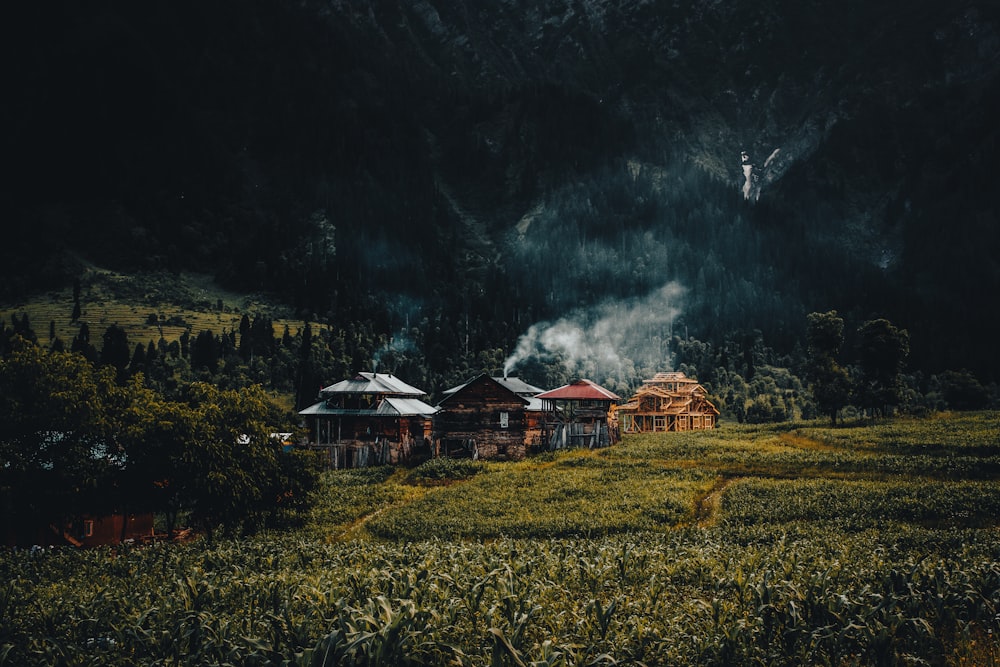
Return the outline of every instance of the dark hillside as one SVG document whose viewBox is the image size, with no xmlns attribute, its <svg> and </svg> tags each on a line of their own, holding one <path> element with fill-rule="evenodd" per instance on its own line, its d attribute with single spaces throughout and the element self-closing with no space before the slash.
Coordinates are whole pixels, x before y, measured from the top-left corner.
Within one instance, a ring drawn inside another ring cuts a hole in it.
<svg viewBox="0 0 1000 667">
<path fill-rule="evenodd" d="M 510 350 L 530 325 L 605 306 L 611 300 L 646 299 L 669 283 L 684 288 L 676 317 L 646 327 L 659 341 L 679 329 L 715 343 L 757 329 L 775 347 L 790 352 L 801 339 L 805 312 L 837 308 L 853 328 L 869 317 L 885 316 L 912 332 L 912 363 L 931 372 L 967 366 L 984 379 L 1000 378 L 996 323 L 986 304 L 1000 291 L 1000 242 L 991 185 L 997 178 L 995 109 L 1000 108 L 1000 17 L 993 3 L 808 3 L 769 1 L 726 3 L 471 3 L 455 0 L 396 3 L 227 1 L 210 3 L 21 6 L 8 12 L 9 101 L 0 110 L 9 174 L 0 186 L 5 239 L 0 249 L 3 300 L 70 282 L 77 256 L 120 270 L 210 270 L 230 288 L 270 291 L 299 310 L 332 321 L 362 323 L 385 335 L 416 327 L 429 339 L 420 351 L 434 367 L 490 350 Z"/>
</svg>

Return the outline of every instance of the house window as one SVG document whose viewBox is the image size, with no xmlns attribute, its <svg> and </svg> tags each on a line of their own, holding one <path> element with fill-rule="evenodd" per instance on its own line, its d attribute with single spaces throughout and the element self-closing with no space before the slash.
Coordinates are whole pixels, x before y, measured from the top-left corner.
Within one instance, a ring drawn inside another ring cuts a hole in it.
<svg viewBox="0 0 1000 667">
<path fill-rule="evenodd" d="M 509 412 L 500 412 L 500 428 L 509 428 Z"/>
<path fill-rule="evenodd" d="M 83 537 L 92 537 L 94 530 L 94 520 L 84 520 L 83 524 Z"/>
</svg>

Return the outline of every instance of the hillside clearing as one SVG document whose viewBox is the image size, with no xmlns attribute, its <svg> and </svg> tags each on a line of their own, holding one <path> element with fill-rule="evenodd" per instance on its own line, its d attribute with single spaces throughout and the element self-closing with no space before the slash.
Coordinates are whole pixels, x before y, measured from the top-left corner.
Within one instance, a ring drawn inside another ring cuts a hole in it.
<svg viewBox="0 0 1000 667">
<path fill-rule="evenodd" d="M 128 275 L 90 266 L 81 279 L 80 300 L 81 314 L 78 320 L 73 320 L 73 288 L 46 293 L 24 302 L 0 304 L 0 320 L 9 323 L 12 317 L 22 318 L 27 315 L 40 344 L 51 344 L 50 326 L 67 349 L 83 323 L 88 324 L 92 341 L 97 341 L 108 326 L 117 325 L 125 330 L 130 344 L 157 342 L 161 337 L 168 342 L 176 341 L 186 332 L 193 337 L 203 330 L 210 330 L 215 334 L 238 331 L 243 314 L 252 318 L 260 312 L 273 318 L 275 336 L 281 336 L 286 325 L 293 335 L 305 326 L 305 320 L 288 317 L 286 312 L 263 296 L 239 294 L 222 288 L 209 276 L 197 273 Z"/>
</svg>

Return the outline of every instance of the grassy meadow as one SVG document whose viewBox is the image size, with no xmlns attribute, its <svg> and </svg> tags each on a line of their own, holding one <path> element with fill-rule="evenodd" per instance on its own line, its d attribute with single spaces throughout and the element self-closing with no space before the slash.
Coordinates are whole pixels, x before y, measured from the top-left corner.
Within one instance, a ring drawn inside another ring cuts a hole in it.
<svg viewBox="0 0 1000 667">
<path fill-rule="evenodd" d="M 209 329 L 218 334 L 224 331 L 237 331 L 244 312 L 252 318 L 256 312 L 272 314 L 276 336 L 281 336 L 286 323 L 293 334 L 304 326 L 305 321 L 273 315 L 274 307 L 264 296 L 249 296 L 228 291 L 220 287 L 208 276 L 190 273 L 172 274 L 121 274 L 91 266 L 82 276 L 80 293 L 81 315 L 75 322 L 72 318 L 74 304 L 72 287 L 36 296 L 22 303 L 0 303 L 0 321 L 10 324 L 12 315 L 22 319 L 26 314 L 41 344 L 50 344 L 50 326 L 53 322 L 55 334 L 68 349 L 83 323 L 88 324 L 92 341 L 99 347 L 102 333 L 109 325 L 118 325 L 126 331 L 130 344 L 157 342 L 162 336 L 168 343 L 179 339 L 186 330 L 193 337 L 203 330 Z"/>
<path fill-rule="evenodd" d="M 503 463 L 437 459 L 416 466 L 327 472 L 310 523 L 296 531 L 258 535 L 249 539 L 85 551 L 4 552 L 0 565 L 0 664 L 487 665 L 998 665 L 1000 656 L 1000 413 L 955 414 L 829 429 L 818 422 L 751 427 L 725 423 L 717 431 L 634 436 L 609 449 L 566 451 Z"/>
</svg>

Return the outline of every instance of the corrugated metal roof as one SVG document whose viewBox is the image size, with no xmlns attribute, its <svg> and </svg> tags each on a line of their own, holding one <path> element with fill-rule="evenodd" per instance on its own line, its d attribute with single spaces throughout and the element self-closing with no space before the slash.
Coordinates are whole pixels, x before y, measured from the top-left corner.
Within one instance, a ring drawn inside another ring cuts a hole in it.
<svg viewBox="0 0 1000 667">
<path fill-rule="evenodd" d="M 526 396 L 533 396 L 545 391 L 538 387 L 531 385 L 516 377 L 494 377 L 493 379 L 506 387 L 510 390 L 519 395 Z"/>
<path fill-rule="evenodd" d="M 365 409 L 328 407 L 326 400 L 316 403 L 302 410 L 298 414 L 304 416 L 367 416 L 371 417 L 382 416 L 394 417 L 401 416 L 431 416 L 439 410 L 418 399 L 394 397 L 386 397 L 374 408 Z"/>
<path fill-rule="evenodd" d="M 391 374 L 381 374 L 369 372 L 362 372 L 353 378 L 342 381 L 324 388 L 320 392 L 321 396 L 333 394 L 377 394 L 389 396 L 425 396 L 426 392 L 409 385 Z"/>
<path fill-rule="evenodd" d="M 340 408 L 328 406 L 326 401 L 321 401 L 300 411 L 299 414 L 305 416 L 374 416 L 376 413 L 376 409 L 350 408 Z"/>
<path fill-rule="evenodd" d="M 525 407 L 527 411 L 533 411 L 540 412 L 545 410 L 545 406 L 543 400 L 536 397 L 532 397 L 527 399 L 529 404 Z"/>
<path fill-rule="evenodd" d="M 492 376 L 492 379 L 514 393 L 524 397 L 530 397 L 542 392 L 543 389 L 531 385 L 516 377 Z M 453 387 L 442 392 L 445 396 L 452 395 L 467 386 L 477 378 L 473 378 L 468 381 L 460 385 Z"/>
<path fill-rule="evenodd" d="M 430 405 L 418 399 L 388 397 L 381 402 L 377 410 L 378 414 L 391 414 L 390 410 L 401 416 L 430 416 L 437 412 L 438 408 Z"/>
<path fill-rule="evenodd" d="M 580 379 L 556 389 L 538 394 L 535 398 L 550 400 L 554 399 L 569 400 L 604 400 L 616 401 L 621 400 L 619 396 L 595 383 L 586 379 Z"/>
</svg>

